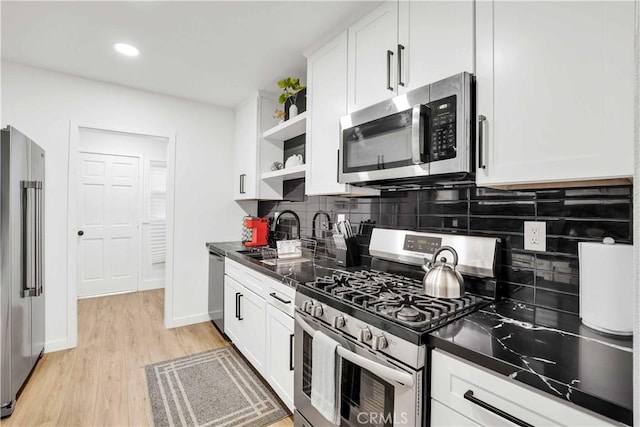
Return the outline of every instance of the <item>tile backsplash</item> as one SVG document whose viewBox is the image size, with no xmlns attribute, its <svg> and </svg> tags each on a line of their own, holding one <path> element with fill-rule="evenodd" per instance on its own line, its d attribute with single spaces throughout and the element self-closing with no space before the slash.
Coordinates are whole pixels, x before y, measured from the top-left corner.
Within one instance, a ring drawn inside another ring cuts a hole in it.
<svg viewBox="0 0 640 427">
<path fill-rule="evenodd" d="M 335 220 L 337 214 L 344 214 L 352 223 L 354 230 L 358 230 L 361 222 L 368 220 L 375 221 L 377 227 L 407 229 L 427 232 L 454 233 L 501 237 L 501 267 L 498 279 L 499 292 L 507 298 L 558 311 L 579 313 L 579 280 L 578 243 L 582 241 L 600 241 L 605 237 L 613 237 L 618 243 L 632 243 L 632 186 L 625 186 L 511 191 L 479 188 L 472 184 L 461 184 L 456 186 L 435 187 L 403 192 L 383 192 L 380 197 L 360 198 L 348 198 L 325 196 L 304 197 L 304 201 L 296 202 L 282 201 L 278 202 L 266 201 L 259 203 L 259 216 L 266 216 L 276 211 L 291 209 L 300 216 L 302 236 L 312 236 L 312 218 L 319 211 L 327 212 Z M 547 252 L 537 252 L 524 250 L 524 221 L 545 221 L 547 225 Z M 320 239 L 318 255 L 334 258 L 333 245 L 330 239 L 324 239 L 327 235 L 325 217 L 318 214 L 316 236 Z M 369 235 L 358 235 L 363 263 L 371 262 L 368 251 Z"/>
</svg>

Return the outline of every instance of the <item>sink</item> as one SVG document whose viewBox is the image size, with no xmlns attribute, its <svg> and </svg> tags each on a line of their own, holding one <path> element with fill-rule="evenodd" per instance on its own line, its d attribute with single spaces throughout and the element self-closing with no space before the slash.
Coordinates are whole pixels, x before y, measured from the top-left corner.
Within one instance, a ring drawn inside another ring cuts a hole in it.
<svg viewBox="0 0 640 427">
<path fill-rule="evenodd" d="M 261 260 L 263 259 L 263 253 L 259 250 L 247 249 L 249 250 L 245 250 L 237 251 L 237 253 L 241 254 L 254 259 Z"/>
</svg>

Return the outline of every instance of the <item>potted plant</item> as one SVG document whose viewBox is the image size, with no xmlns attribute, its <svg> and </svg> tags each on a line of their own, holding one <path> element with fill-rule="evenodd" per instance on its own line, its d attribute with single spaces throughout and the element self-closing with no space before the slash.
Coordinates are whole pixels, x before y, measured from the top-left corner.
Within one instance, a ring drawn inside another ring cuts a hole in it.
<svg viewBox="0 0 640 427">
<path fill-rule="evenodd" d="M 278 86 L 284 91 L 279 97 L 279 104 L 285 104 L 289 100 L 290 104 L 289 109 L 289 118 L 295 117 L 298 113 L 298 108 L 296 104 L 297 96 L 299 92 L 306 88 L 306 86 L 301 85 L 299 78 L 288 77 L 283 79 L 278 82 Z"/>
</svg>

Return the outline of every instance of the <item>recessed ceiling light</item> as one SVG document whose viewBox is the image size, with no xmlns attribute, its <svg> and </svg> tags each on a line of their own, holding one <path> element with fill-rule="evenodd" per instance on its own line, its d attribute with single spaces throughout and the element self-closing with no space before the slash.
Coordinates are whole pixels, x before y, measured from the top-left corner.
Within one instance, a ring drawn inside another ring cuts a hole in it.
<svg viewBox="0 0 640 427">
<path fill-rule="evenodd" d="M 130 57 L 138 56 L 139 54 L 139 50 L 135 47 L 131 45 L 124 43 L 116 43 L 115 45 L 114 43 L 114 48 L 120 53 L 126 56 L 132 56 Z"/>
</svg>

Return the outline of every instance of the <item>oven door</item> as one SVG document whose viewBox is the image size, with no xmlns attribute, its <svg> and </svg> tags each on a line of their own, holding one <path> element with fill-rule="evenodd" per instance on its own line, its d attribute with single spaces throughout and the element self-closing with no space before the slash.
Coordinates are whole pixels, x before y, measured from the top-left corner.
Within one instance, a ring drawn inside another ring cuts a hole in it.
<svg viewBox="0 0 640 427">
<path fill-rule="evenodd" d="M 337 358 L 339 365 L 336 370 L 340 409 L 340 426 L 358 426 L 362 425 L 381 426 L 403 425 L 416 426 L 421 424 L 422 390 L 422 370 L 417 371 L 410 368 L 397 366 L 382 355 L 377 355 L 346 336 L 335 332 L 307 315 L 295 312 L 295 360 L 294 401 L 296 409 L 304 418 L 295 420 L 295 425 L 332 426 L 311 404 L 312 371 L 312 348 L 313 334 L 319 330 L 339 342 L 343 348 Z"/>
</svg>

